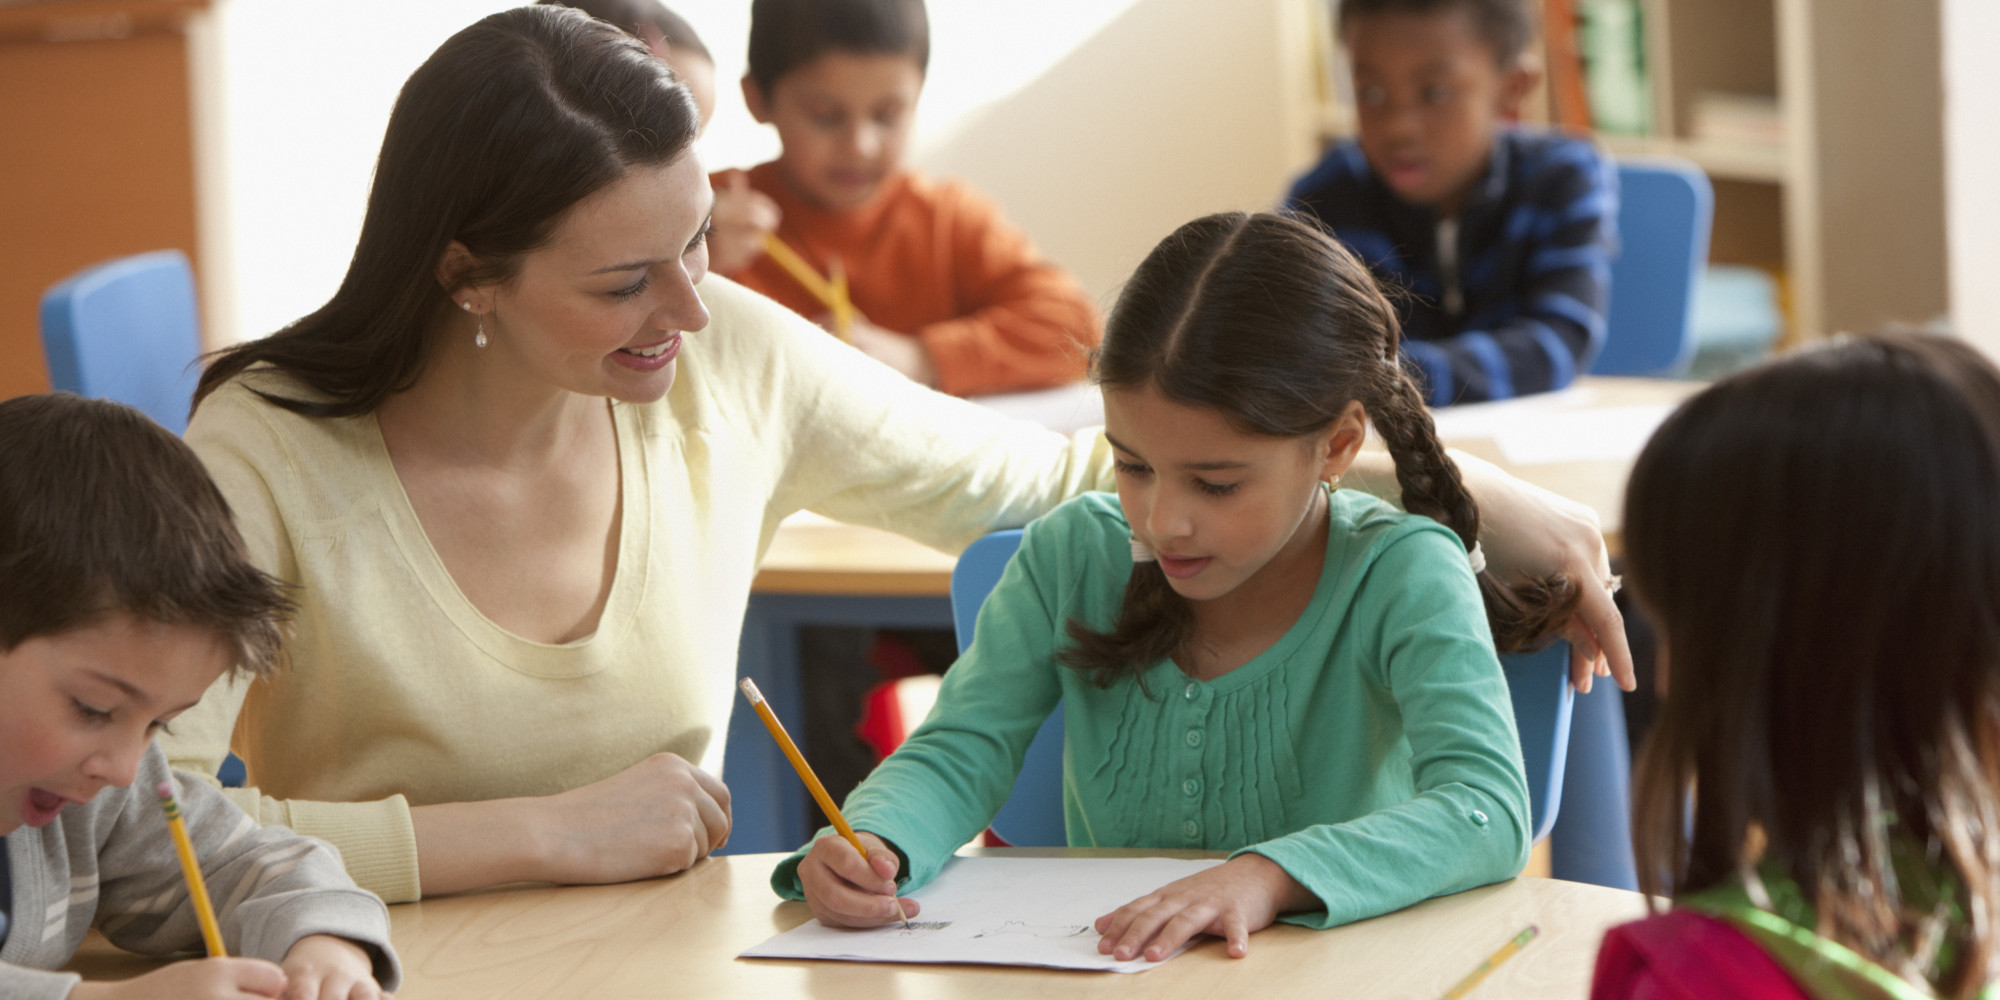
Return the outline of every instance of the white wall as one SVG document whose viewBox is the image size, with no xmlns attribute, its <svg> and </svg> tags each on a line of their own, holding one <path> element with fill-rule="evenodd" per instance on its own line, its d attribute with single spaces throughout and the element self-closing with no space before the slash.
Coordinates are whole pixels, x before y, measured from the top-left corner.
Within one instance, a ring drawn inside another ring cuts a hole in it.
<svg viewBox="0 0 2000 1000">
<path fill-rule="evenodd" d="M 1282 41 L 1304 0 L 930 0 L 934 54 L 917 126 L 915 161 L 925 169 L 963 176 L 992 193 L 1050 255 L 1074 269 L 1094 293 L 1107 293 L 1149 245 L 1179 222 L 1215 208 L 1269 205 L 1303 154 L 1291 95 L 1298 68 Z M 321 305 L 337 287 L 357 239 L 373 164 L 396 92 L 406 77 L 448 36 L 483 15 L 513 5 L 503 0 L 347 0 L 327 5 L 290 0 L 221 0 L 201 41 L 213 64 L 198 89 L 203 108 L 204 259 L 212 262 L 203 289 L 218 342 L 263 335 Z M 748 29 L 748 0 L 670 0 L 717 56 L 717 116 L 698 148 L 710 166 L 750 165 L 775 155 L 776 136 L 750 120 L 738 92 Z"/>
<path fill-rule="evenodd" d="M 2000 92 L 2000 63 L 1992 54 L 2000 50 L 2000 5 L 1990 0 L 1941 0 L 1945 94 L 1946 220 L 1952 324 L 1959 334 L 1982 348 L 1989 356 L 2000 360 L 2000 188 L 1994 181 L 2000 174 L 2000 115 L 1994 111 L 1993 95 Z"/>
</svg>

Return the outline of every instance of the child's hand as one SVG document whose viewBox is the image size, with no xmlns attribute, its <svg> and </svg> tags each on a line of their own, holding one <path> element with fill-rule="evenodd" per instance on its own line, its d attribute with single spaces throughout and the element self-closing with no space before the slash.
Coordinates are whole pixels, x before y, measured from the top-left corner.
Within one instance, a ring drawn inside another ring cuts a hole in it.
<svg viewBox="0 0 2000 1000">
<path fill-rule="evenodd" d="M 78 984 L 70 993 L 69 1000 L 152 1000 L 169 997 L 179 1000 L 244 1000 L 278 998 L 287 986 L 286 974 L 276 965 L 264 960 L 243 958 L 205 958 L 178 962 L 138 977 L 116 982 L 86 982 Z"/>
<path fill-rule="evenodd" d="M 391 995 L 381 989 L 374 978 L 372 960 L 361 947 L 344 939 L 327 935 L 309 935 L 296 941 L 285 956 L 282 967 L 289 983 L 283 1000 L 381 1000 Z"/>
<path fill-rule="evenodd" d="M 783 214 L 774 200 L 750 187 L 746 174 L 740 171 L 729 171 L 721 176 L 714 190 L 715 202 L 712 211 L 712 231 L 709 237 L 709 266 L 711 271 L 728 276 L 739 273 L 763 255 L 765 236 L 776 231 Z"/>
<path fill-rule="evenodd" d="M 1098 919 L 1094 927 L 1102 936 L 1097 950 L 1122 962 L 1142 955 L 1148 961 L 1163 961 L 1194 935 L 1202 933 L 1225 937 L 1229 956 L 1239 959 L 1247 954 L 1248 936 L 1270 925 L 1279 913 L 1316 907 L 1319 900 L 1271 860 L 1255 854 L 1243 854 L 1226 863 L 1169 884 Z"/>
<path fill-rule="evenodd" d="M 921 340 L 879 327 L 857 314 L 850 325 L 850 335 L 856 348 L 896 370 L 917 383 L 935 388 L 939 378 L 935 364 Z M 819 324 L 830 330 L 835 330 L 834 318 L 829 314 L 819 318 Z"/>
<path fill-rule="evenodd" d="M 916 901 L 894 897 L 901 859 L 885 841 L 873 834 L 861 831 L 858 836 L 869 851 L 866 861 L 842 836 L 830 835 L 817 840 L 797 870 L 811 912 L 826 926 L 873 927 L 914 917 L 921 909 Z"/>
</svg>

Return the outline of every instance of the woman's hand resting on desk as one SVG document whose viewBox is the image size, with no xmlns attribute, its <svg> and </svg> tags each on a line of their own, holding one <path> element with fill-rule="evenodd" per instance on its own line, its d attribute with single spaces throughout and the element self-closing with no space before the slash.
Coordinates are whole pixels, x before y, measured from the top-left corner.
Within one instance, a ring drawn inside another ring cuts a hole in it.
<svg viewBox="0 0 2000 1000">
<path fill-rule="evenodd" d="M 1142 957 L 1148 961 L 1163 961 L 1197 933 L 1224 937 L 1227 953 L 1235 959 L 1247 956 L 1249 935 L 1268 927 L 1280 913 L 1306 910 L 1320 906 L 1320 901 L 1274 862 L 1257 854 L 1242 854 L 1225 863 L 1171 883 L 1104 916 L 1093 925 L 1101 937 L 1097 950 L 1122 962 Z"/>
<path fill-rule="evenodd" d="M 730 794 L 721 781 L 676 755 L 661 752 L 619 773 L 584 787 L 537 800 L 546 842 L 544 880 L 568 884 L 613 883 L 653 877 L 686 869 L 727 842 L 731 827 Z"/>
<path fill-rule="evenodd" d="M 731 829 L 730 794 L 722 782 L 676 755 L 661 752 L 599 782 L 550 796 L 420 806 L 411 809 L 422 894 L 434 896 L 512 882 L 537 881 L 565 884 L 602 884 L 648 878 L 683 870 L 726 843 Z"/>
<path fill-rule="evenodd" d="M 821 923 L 829 926 L 874 927 L 897 922 L 917 915 L 921 907 L 916 901 L 896 898 L 896 878 L 902 862 L 894 848 L 872 833 L 860 832 L 856 835 L 869 850 L 865 860 L 843 836 L 829 835 L 818 839 L 796 870 L 810 910 Z"/>
</svg>

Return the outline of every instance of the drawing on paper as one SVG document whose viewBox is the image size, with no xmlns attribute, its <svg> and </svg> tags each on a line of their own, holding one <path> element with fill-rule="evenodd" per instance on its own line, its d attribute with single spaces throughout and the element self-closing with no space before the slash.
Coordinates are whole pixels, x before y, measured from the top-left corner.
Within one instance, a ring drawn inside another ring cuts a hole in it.
<svg viewBox="0 0 2000 1000">
<path fill-rule="evenodd" d="M 974 938 L 982 938 L 1008 936 L 1027 936 L 1044 939 L 1057 939 L 1080 936 L 1091 930 L 1091 924 L 1041 924 L 1010 920 L 993 927 L 986 928 L 973 935 Z"/>
<path fill-rule="evenodd" d="M 914 920 L 908 921 L 907 926 L 900 926 L 892 924 L 888 926 L 896 931 L 900 936 L 909 937 L 919 936 L 935 932 L 944 928 L 951 926 L 951 921 L 942 920 L 928 921 Z"/>
</svg>

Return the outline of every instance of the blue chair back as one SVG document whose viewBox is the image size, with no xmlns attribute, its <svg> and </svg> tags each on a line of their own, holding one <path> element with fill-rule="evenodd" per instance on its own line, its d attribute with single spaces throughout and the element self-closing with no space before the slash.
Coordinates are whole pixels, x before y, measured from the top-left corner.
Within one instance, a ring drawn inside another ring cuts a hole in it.
<svg viewBox="0 0 2000 1000">
<path fill-rule="evenodd" d="M 1559 806 L 1568 752 L 1573 694 L 1567 682 L 1568 644 L 1559 642 L 1539 652 L 1501 656 L 1519 730 L 1529 787 L 1533 840 L 1540 841 L 1554 825 Z M 1067 846 L 1063 804 L 1063 710 L 1059 704 L 1032 741 L 1011 795 L 991 824 L 993 831 L 1014 846 Z M 1022 531 L 1012 529 L 989 534 L 970 545 L 959 559 L 952 578 L 951 597 L 959 650 L 963 653 L 972 644 L 978 610 L 1021 542 Z"/>
<path fill-rule="evenodd" d="M 42 298 L 40 316 L 44 349 L 53 388 L 124 403 L 139 409 L 175 433 L 183 433 L 199 373 L 196 363 L 200 350 L 193 275 L 186 257 L 175 249 L 117 259 L 91 267 L 50 288 Z"/>
<path fill-rule="evenodd" d="M 1063 710 L 1060 704 L 1041 726 L 1026 753 L 1011 796 L 992 821 L 991 829 L 1013 846 L 1067 846 L 1063 804 Z M 962 654 L 972 643 L 978 611 L 1020 544 L 1023 531 L 1011 528 L 979 538 L 962 553 L 954 569 L 951 586 L 952 610 L 959 649 Z"/>
<path fill-rule="evenodd" d="M 1606 340 L 1589 371 L 1601 375 L 1668 375 L 1683 371 L 1694 354 L 1693 309 L 1699 281 L 1706 265 L 1713 212 L 1713 191 L 1707 176 L 1690 162 L 1669 158 L 1619 161 L 1619 252 L 1611 266 L 1611 284 Z"/>
</svg>

